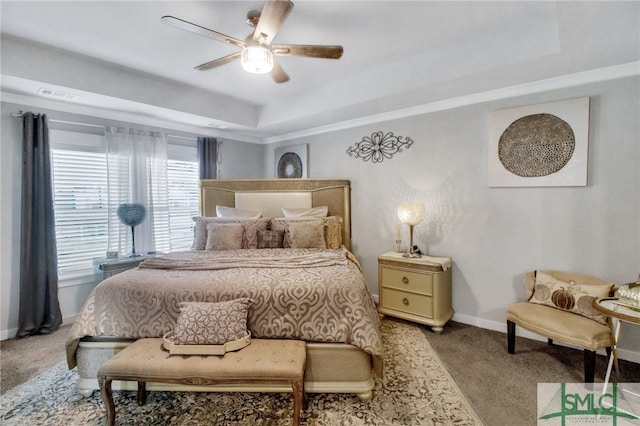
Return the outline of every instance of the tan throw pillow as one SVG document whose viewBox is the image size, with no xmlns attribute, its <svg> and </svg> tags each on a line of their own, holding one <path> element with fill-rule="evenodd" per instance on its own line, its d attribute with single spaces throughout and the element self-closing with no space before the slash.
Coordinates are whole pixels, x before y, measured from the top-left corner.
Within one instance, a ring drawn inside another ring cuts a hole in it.
<svg viewBox="0 0 640 426">
<path fill-rule="evenodd" d="M 219 345 L 240 339 L 247 335 L 247 322 L 248 312 L 253 301 L 248 298 L 240 298 L 234 300 L 214 303 L 196 302 L 180 302 L 180 313 L 177 319 L 174 335 L 175 344 Z"/>
<path fill-rule="evenodd" d="M 299 222 L 312 223 L 322 221 L 324 224 L 324 230 L 325 246 L 322 248 L 339 249 L 342 245 L 342 229 L 343 219 L 339 216 L 332 216 L 324 218 L 318 219 L 299 217 L 301 218 L 273 218 L 271 221 L 271 229 L 285 232 L 283 244 L 285 248 L 295 247 L 292 245 L 291 238 L 290 225 L 293 223 L 301 223 Z"/>
<path fill-rule="evenodd" d="M 316 220 L 293 222 L 289 222 L 289 246 L 292 248 L 313 248 L 324 249 L 326 248 L 326 244 L 324 232 L 324 221 L 321 219 Z"/>
<path fill-rule="evenodd" d="M 343 221 L 340 216 L 331 216 L 324 219 L 325 233 L 326 246 L 330 249 L 337 249 L 341 248 L 342 244 L 342 225 Z"/>
<path fill-rule="evenodd" d="M 563 281 L 543 272 L 538 271 L 536 275 L 533 295 L 528 302 L 549 306 L 566 311 L 572 312 L 594 320 L 603 324 L 607 324 L 606 316 L 594 310 L 592 304 L 594 299 L 608 297 L 613 286 L 612 284 L 593 285 L 585 284 L 580 284 L 572 281 L 568 282 Z"/>
<path fill-rule="evenodd" d="M 242 248 L 242 242 L 244 231 L 244 226 L 241 224 L 220 224 L 212 223 L 207 225 L 208 235 L 205 250 L 209 251 L 216 250 L 234 250 Z"/>
<path fill-rule="evenodd" d="M 270 222 L 269 218 L 250 219 L 207 217 L 195 216 L 193 219 L 195 223 L 194 232 L 194 242 L 192 246 L 192 250 L 205 250 L 207 241 L 208 233 L 207 226 L 211 223 L 223 224 L 230 223 L 239 223 L 243 225 L 245 230 L 242 245 L 242 249 L 257 248 L 257 230 L 266 230 Z"/>
<path fill-rule="evenodd" d="M 284 231 L 264 230 L 259 230 L 257 235 L 258 235 L 257 249 L 276 248 L 283 248 Z"/>
</svg>

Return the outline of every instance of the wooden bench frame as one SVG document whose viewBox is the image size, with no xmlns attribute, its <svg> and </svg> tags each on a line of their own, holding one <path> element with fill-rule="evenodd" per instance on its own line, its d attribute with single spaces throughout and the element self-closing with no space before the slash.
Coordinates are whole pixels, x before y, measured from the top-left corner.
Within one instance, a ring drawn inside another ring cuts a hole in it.
<svg viewBox="0 0 640 426">
<path fill-rule="evenodd" d="M 115 406 L 113 398 L 112 385 L 112 380 L 132 381 L 137 382 L 137 403 L 143 406 L 146 402 L 146 382 L 191 385 L 226 385 L 243 384 L 291 386 L 294 399 L 293 412 L 293 425 L 300 426 L 301 410 L 306 406 L 307 400 L 304 385 L 304 377 L 305 359 L 300 360 L 302 367 L 302 375 L 295 378 L 280 379 L 269 377 L 263 379 L 255 377 L 248 378 L 220 379 L 195 376 L 176 378 L 160 377 L 156 375 L 148 376 L 141 374 L 120 374 L 116 372 L 103 373 L 101 369 L 98 374 L 98 378 L 101 394 L 106 406 L 107 416 L 106 426 L 113 426 L 115 422 Z M 174 355 L 183 358 L 185 363 L 189 359 L 181 355 Z"/>
</svg>

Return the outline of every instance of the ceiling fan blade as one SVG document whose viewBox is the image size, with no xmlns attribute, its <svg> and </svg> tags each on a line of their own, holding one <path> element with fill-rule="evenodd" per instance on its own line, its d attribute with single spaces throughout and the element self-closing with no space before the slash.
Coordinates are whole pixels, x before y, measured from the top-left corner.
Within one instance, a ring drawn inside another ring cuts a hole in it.
<svg viewBox="0 0 640 426">
<path fill-rule="evenodd" d="M 224 65 L 237 59 L 241 57 L 241 52 L 237 52 L 202 64 L 193 68 L 200 71 L 204 71 Z"/>
<path fill-rule="evenodd" d="M 336 45 L 271 45 L 272 54 L 281 56 L 292 55 L 318 58 L 335 59 L 341 58 L 343 51 L 343 47 Z"/>
<path fill-rule="evenodd" d="M 280 29 L 293 7 L 293 3 L 288 0 L 267 0 L 260 15 L 260 18 L 254 32 L 253 39 L 260 42 L 269 45 Z"/>
<path fill-rule="evenodd" d="M 274 65 L 272 71 L 271 70 L 271 75 L 274 81 L 279 84 L 284 83 L 290 80 L 289 76 L 279 64 L 278 62 L 274 61 Z"/>
<path fill-rule="evenodd" d="M 161 19 L 163 23 L 181 29 L 198 34 L 199 35 L 227 43 L 236 45 L 245 48 L 245 43 L 244 41 L 212 30 L 172 16 L 163 16 Z"/>
</svg>

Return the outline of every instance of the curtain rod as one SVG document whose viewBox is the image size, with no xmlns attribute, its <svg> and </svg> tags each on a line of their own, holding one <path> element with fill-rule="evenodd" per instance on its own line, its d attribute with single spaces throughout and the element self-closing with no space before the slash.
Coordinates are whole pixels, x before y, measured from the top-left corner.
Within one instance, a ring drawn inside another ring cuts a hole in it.
<svg viewBox="0 0 640 426">
<path fill-rule="evenodd" d="M 104 125 L 100 125 L 85 123 L 76 122 L 68 121 L 53 119 L 49 119 L 48 121 L 53 123 L 66 124 L 82 126 L 94 127 L 101 128 L 105 129 L 106 127 Z M 22 118 L 24 117 L 24 113 L 21 109 L 18 113 L 13 113 L 9 114 L 13 117 L 18 118 Z M 35 117 L 39 117 L 41 115 L 38 113 L 33 113 Z"/>
</svg>

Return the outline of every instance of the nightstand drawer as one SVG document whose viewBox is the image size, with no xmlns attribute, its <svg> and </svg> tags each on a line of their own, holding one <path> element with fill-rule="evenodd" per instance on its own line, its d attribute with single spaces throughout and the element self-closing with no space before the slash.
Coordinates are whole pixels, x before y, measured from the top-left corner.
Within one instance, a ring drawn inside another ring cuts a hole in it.
<svg viewBox="0 0 640 426">
<path fill-rule="evenodd" d="M 383 287 L 397 289 L 403 291 L 409 291 L 429 295 L 433 295 L 433 282 L 431 274 L 425 274 L 390 268 L 386 267 L 381 267 L 381 282 Z"/>
<path fill-rule="evenodd" d="M 431 297 L 417 294 L 403 292 L 388 288 L 382 288 L 382 298 L 385 308 L 391 309 L 425 317 L 433 317 L 433 302 Z"/>
</svg>

